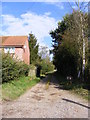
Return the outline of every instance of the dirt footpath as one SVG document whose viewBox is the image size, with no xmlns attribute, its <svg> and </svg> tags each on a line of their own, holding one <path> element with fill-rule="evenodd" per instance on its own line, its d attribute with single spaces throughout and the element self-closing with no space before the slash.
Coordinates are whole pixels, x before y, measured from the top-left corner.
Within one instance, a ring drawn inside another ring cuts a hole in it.
<svg viewBox="0 0 90 120">
<path fill-rule="evenodd" d="M 88 118 L 88 102 L 80 98 L 75 95 L 72 94 L 68 91 L 60 89 L 58 85 L 54 84 L 50 84 L 49 88 L 47 90 L 46 85 L 46 83 L 41 81 L 40 83 L 39 83 L 35 86 L 29 90 L 23 95 L 18 99 L 14 101 L 3 102 L 2 117 L 5 118 Z M 48 77 L 44 79 L 44 81 L 48 80 Z"/>
</svg>

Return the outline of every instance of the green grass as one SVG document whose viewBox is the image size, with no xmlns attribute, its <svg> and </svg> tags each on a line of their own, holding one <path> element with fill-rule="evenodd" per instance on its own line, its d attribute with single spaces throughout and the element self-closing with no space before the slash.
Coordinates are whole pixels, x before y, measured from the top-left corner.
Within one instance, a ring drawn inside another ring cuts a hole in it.
<svg viewBox="0 0 90 120">
<path fill-rule="evenodd" d="M 87 89 L 87 84 L 81 82 L 77 80 L 75 80 L 72 82 L 71 82 L 65 78 L 60 76 L 56 74 L 56 78 L 60 81 L 60 87 L 61 85 L 63 89 L 68 90 L 73 93 L 74 93 L 79 96 L 85 99 L 90 101 L 90 90 Z"/>
<path fill-rule="evenodd" d="M 82 87 L 81 88 L 73 89 L 72 88 L 72 92 L 84 98 L 85 99 L 90 101 L 89 91 L 85 89 Z"/>
<path fill-rule="evenodd" d="M 11 81 L 7 83 L 3 83 L 2 86 L 2 99 L 5 100 L 12 100 L 16 99 L 20 96 L 26 92 L 26 90 L 27 90 L 38 83 L 40 80 L 40 78 L 36 78 L 26 77 L 20 77 L 19 79 Z"/>
</svg>

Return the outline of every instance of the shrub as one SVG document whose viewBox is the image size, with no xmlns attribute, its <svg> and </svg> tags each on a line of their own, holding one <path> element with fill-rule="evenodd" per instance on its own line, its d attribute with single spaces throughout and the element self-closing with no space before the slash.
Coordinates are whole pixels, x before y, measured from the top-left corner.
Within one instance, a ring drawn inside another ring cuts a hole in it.
<svg viewBox="0 0 90 120">
<path fill-rule="evenodd" d="M 86 78 L 85 82 L 86 80 L 89 84 L 90 76 L 90 63 L 89 61 L 85 69 L 85 80 Z"/>
<path fill-rule="evenodd" d="M 43 59 L 40 65 L 41 65 L 41 72 L 42 74 L 46 74 L 46 73 L 54 70 L 54 64 L 53 66 L 52 62 L 48 61 L 44 59 Z"/>
<path fill-rule="evenodd" d="M 19 77 L 23 76 L 27 76 L 28 74 L 29 69 L 28 65 L 27 65 L 23 62 L 21 62 L 17 61 L 8 54 L 4 54 L 3 52 L 2 57 L 2 82 L 7 82 L 11 80 L 13 80 Z"/>
<path fill-rule="evenodd" d="M 79 61 L 78 63 L 79 59 L 79 55 L 78 52 L 79 54 L 77 47 L 72 44 L 70 44 L 70 41 L 66 40 L 68 41 L 63 41 L 62 43 L 55 54 L 54 59 L 54 64 L 56 67 L 58 71 L 61 75 L 66 77 L 67 76 L 73 76 L 71 77 L 76 78 L 77 77 L 78 69 L 77 69 L 79 65 Z"/>
<path fill-rule="evenodd" d="M 89 83 L 90 77 L 90 42 L 88 42 L 88 52 L 86 58 L 87 56 L 87 60 L 85 68 L 85 82 L 86 80 L 89 84 L 90 86 L 90 81 Z"/>
</svg>

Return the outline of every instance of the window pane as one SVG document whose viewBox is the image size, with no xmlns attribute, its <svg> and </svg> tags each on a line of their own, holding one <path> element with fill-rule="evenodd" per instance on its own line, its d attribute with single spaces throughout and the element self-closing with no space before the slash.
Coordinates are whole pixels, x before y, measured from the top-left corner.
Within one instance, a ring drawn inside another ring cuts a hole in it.
<svg viewBox="0 0 90 120">
<path fill-rule="evenodd" d="M 11 53 L 15 53 L 15 48 L 10 48 L 9 52 Z"/>
<path fill-rule="evenodd" d="M 7 53 L 9 52 L 9 48 L 4 48 L 4 52 Z"/>
</svg>

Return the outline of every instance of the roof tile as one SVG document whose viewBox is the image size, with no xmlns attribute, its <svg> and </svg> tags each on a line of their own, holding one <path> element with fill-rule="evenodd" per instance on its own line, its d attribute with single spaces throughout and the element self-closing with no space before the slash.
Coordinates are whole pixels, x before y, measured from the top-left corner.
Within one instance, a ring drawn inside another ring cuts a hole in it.
<svg viewBox="0 0 90 120">
<path fill-rule="evenodd" d="M 2 36 L 1 38 L 0 36 L 0 41 L 2 41 L 2 44 L 0 43 L 1 46 L 23 46 L 24 45 L 26 40 L 28 40 L 28 37 L 26 36 Z"/>
</svg>

